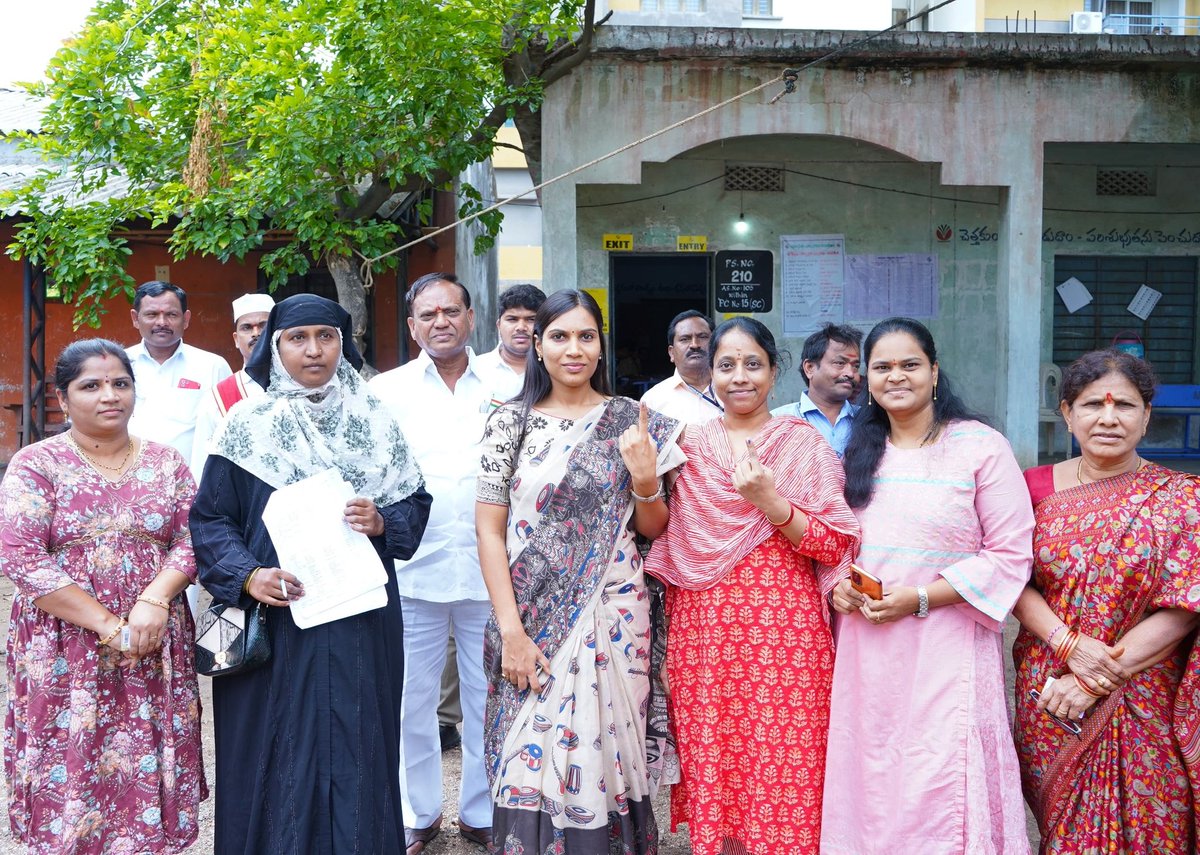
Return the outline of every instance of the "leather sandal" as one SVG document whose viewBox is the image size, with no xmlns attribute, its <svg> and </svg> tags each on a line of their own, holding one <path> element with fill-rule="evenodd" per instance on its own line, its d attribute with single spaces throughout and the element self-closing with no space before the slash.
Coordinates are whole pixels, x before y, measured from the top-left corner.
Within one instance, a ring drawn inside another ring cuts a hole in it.
<svg viewBox="0 0 1200 855">
<path fill-rule="evenodd" d="M 415 829 L 405 828 L 406 855 L 418 855 L 423 852 L 428 843 L 432 842 L 439 834 L 444 815 L 439 814 L 431 825 L 422 829 Z"/>
<path fill-rule="evenodd" d="M 464 823 L 460 818 L 458 822 L 459 834 L 465 839 L 471 842 L 489 849 L 492 845 L 492 827 L 473 827 Z"/>
</svg>

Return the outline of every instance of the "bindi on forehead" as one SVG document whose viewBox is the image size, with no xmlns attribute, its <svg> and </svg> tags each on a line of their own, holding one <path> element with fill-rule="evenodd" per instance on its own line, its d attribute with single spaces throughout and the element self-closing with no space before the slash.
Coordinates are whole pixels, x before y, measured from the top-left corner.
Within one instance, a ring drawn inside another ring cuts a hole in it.
<svg viewBox="0 0 1200 855">
<path fill-rule="evenodd" d="M 1112 391 L 1105 391 L 1104 403 L 1110 405 L 1114 403 L 1114 399 Z"/>
</svg>

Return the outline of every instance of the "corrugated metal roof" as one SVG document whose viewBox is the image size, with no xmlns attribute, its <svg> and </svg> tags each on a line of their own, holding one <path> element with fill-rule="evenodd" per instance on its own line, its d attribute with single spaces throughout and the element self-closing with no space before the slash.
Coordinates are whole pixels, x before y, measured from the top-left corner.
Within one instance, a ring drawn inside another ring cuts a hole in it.
<svg viewBox="0 0 1200 855">
<path fill-rule="evenodd" d="M 74 177 L 64 176 L 51 182 L 47 187 L 44 196 L 52 198 L 62 195 L 66 197 L 66 206 L 71 207 L 123 197 L 128 194 L 131 185 L 126 177 L 118 175 L 110 175 L 104 187 L 80 194 L 79 183 Z M 29 182 L 33 171 L 23 174 L 9 170 L 0 164 L 0 192 L 19 189 Z M 18 205 L 0 210 L 0 216 L 13 216 L 23 213 Z"/>
<path fill-rule="evenodd" d="M 41 117 L 46 101 L 30 97 L 25 91 L 0 88 L 0 192 L 20 189 L 47 164 L 36 151 L 19 149 L 16 140 L 4 140 L 5 135 L 23 131 L 39 132 L 41 123 Z M 110 176 L 104 187 L 87 193 L 80 193 L 78 180 L 64 171 L 63 175 L 49 184 L 45 192 L 46 197 L 66 196 L 68 207 L 121 197 L 127 194 L 130 186 L 128 179 L 120 175 Z M 21 213 L 20 208 L 14 207 L 0 211 L 0 216 L 11 216 Z"/>
<path fill-rule="evenodd" d="M 47 102 L 43 99 L 34 98 L 23 91 L 4 88 L 0 88 L 0 135 L 26 131 L 33 132 L 40 132 L 42 114 Z"/>
</svg>

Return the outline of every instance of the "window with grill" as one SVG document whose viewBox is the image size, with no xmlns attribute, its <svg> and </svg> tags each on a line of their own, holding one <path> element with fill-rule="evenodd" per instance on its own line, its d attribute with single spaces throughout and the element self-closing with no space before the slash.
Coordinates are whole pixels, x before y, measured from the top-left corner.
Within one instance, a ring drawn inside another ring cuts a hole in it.
<svg viewBox="0 0 1200 855">
<path fill-rule="evenodd" d="M 743 0 L 743 16 L 750 17 L 769 17 L 773 16 L 773 0 Z"/>
<path fill-rule="evenodd" d="M 1127 34 L 1146 34 L 1151 33 L 1153 26 L 1153 2 L 1145 2 L 1145 0 L 1104 0 L 1104 15 L 1116 15 L 1129 16 Z"/>
<path fill-rule="evenodd" d="M 1196 315 L 1197 261 L 1196 257 L 1136 257 L 1056 256 L 1055 261 L 1055 286 L 1073 276 L 1081 281 L 1093 295 L 1093 302 L 1073 314 L 1069 313 L 1056 293 L 1054 303 L 1053 361 L 1063 368 L 1087 351 L 1110 346 L 1119 333 L 1134 332 L 1145 345 L 1145 356 L 1153 365 L 1162 384 L 1193 384 L 1193 369 Z M 1143 283 L 1164 294 L 1146 322 L 1128 312 L 1127 307 Z"/>
<path fill-rule="evenodd" d="M 1096 196 L 1118 196 L 1131 197 L 1156 195 L 1156 175 L 1153 169 L 1135 168 L 1116 168 L 1098 167 L 1096 171 Z"/>
<path fill-rule="evenodd" d="M 761 165 L 734 165 L 726 164 L 724 187 L 726 191 L 774 192 L 784 192 L 784 171 L 782 167 Z"/>
</svg>

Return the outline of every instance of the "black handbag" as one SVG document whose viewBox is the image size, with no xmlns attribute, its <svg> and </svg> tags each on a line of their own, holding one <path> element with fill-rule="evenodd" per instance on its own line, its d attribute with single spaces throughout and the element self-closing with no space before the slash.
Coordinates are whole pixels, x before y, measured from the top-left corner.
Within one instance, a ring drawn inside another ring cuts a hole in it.
<svg viewBox="0 0 1200 855">
<path fill-rule="evenodd" d="M 231 606 L 215 604 L 204 611 L 198 620 L 195 650 L 195 665 L 197 673 L 212 677 L 246 673 L 260 667 L 270 660 L 271 649 L 266 624 L 266 606 L 257 602 L 249 611 Z"/>
</svg>

